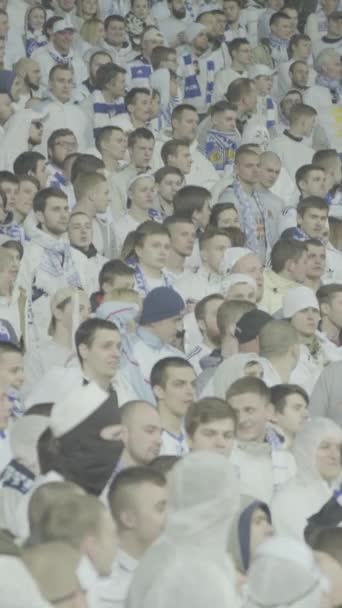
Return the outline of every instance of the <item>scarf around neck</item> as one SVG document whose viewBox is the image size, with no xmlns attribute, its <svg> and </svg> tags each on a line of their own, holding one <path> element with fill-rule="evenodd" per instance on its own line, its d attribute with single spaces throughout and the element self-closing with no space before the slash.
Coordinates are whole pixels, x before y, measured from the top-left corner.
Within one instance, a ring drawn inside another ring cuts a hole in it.
<svg viewBox="0 0 342 608">
<path fill-rule="evenodd" d="M 34 237 L 35 244 L 39 245 L 43 250 L 39 266 L 41 270 L 45 272 L 57 281 L 61 279 L 67 285 L 78 288 L 82 288 L 80 277 L 73 259 L 71 247 L 69 243 L 61 239 L 56 239 L 40 230 L 37 230 Z M 58 286 L 56 282 L 56 290 Z"/>
</svg>

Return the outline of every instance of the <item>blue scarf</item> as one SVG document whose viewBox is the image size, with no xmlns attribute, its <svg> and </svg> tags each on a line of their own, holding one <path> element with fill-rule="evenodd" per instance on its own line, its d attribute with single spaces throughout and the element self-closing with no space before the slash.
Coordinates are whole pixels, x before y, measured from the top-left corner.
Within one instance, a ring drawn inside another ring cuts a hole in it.
<svg viewBox="0 0 342 608">
<path fill-rule="evenodd" d="M 34 51 L 47 45 L 48 41 L 45 35 L 40 32 L 33 33 L 29 32 L 26 37 L 25 42 L 25 47 L 26 55 L 29 59 Z"/>
<path fill-rule="evenodd" d="M 193 63 L 193 59 L 190 53 L 182 57 L 185 68 L 184 89 L 184 100 L 191 100 L 201 98 L 202 94 Z M 206 62 L 207 66 L 207 81 L 206 88 L 205 103 L 211 105 L 214 87 L 215 65 L 211 59 Z"/>
<path fill-rule="evenodd" d="M 65 56 L 60 55 L 53 46 L 51 42 L 47 45 L 47 49 L 49 54 L 55 63 L 59 65 L 65 65 L 69 67 L 73 66 L 72 65 L 73 55 L 71 52 L 69 55 Z"/>
<path fill-rule="evenodd" d="M 152 66 L 148 62 L 143 56 L 139 56 L 130 66 L 130 71 L 132 83 L 131 87 L 145 87 L 152 73 Z"/>
<path fill-rule="evenodd" d="M 271 34 L 268 39 L 271 47 L 273 49 L 285 49 L 287 50 L 289 43 L 289 41 L 285 39 L 280 38 L 272 34 Z"/>
<path fill-rule="evenodd" d="M 94 123 L 94 129 L 95 137 L 100 128 L 111 125 L 111 120 L 115 115 L 126 113 L 126 107 L 123 98 L 119 98 L 117 101 L 110 103 L 106 102 L 101 92 L 97 90 L 93 94 L 93 101 Z"/>
<path fill-rule="evenodd" d="M 275 127 L 276 123 L 275 118 L 276 114 L 275 113 L 275 106 L 272 97 L 268 95 L 266 98 L 266 125 L 267 129 L 269 129 Z"/>
</svg>

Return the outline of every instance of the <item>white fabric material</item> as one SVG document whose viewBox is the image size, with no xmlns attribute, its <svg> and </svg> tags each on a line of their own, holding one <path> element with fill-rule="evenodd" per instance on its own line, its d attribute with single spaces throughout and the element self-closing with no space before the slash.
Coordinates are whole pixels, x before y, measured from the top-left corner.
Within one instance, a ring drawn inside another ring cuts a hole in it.
<svg viewBox="0 0 342 608">
<path fill-rule="evenodd" d="M 272 502 L 272 509 L 273 521 L 276 531 L 280 534 L 288 535 L 303 540 L 303 534 L 308 518 L 319 510 L 329 500 L 335 488 L 339 486 L 342 478 L 342 471 L 338 478 L 329 484 L 320 476 L 316 461 L 317 449 L 324 440 L 334 440 L 342 442 L 342 431 L 333 421 L 318 417 L 307 422 L 304 428 L 297 436 L 294 443 L 293 451 L 297 466 L 297 473 L 295 478 L 284 485 Z"/>
<path fill-rule="evenodd" d="M 247 576 L 247 583 L 244 593 L 245 598 L 243 604 L 244 608 L 259 608 L 289 606 L 296 608 L 320 608 L 324 591 L 328 592 L 328 585 L 327 581 L 320 571 L 315 560 L 314 555 L 310 548 L 304 544 L 285 537 L 275 537 L 267 540 L 258 547 Z"/>
<path fill-rule="evenodd" d="M 33 608 L 49 608 L 50 604 L 43 599 L 36 583 L 20 559 L 13 557 L 1 555 L 0 560 L 1 597 L 1 608 L 26 608 L 29 606 Z"/>
<path fill-rule="evenodd" d="M 213 379 L 214 395 L 219 398 L 225 399 L 226 392 L 235 381 L 245 376 L 246 365 L 249 363 L 259 363 L 259 356 L 253 353 L 238 353 L 225 360 L 220 364 L 215 372 Z"/>
<path fill-rule="evenodd" d="M 6 132 L 3 144 L 4 148 L 4 167 L 6 170 L 13 171 L 13 164 L 16 158 L 22 153 L 30 150 L 29 139 L 29 133 L 32 121 L 42 119 L 43 114 L 30 109 L 25 109 L 15 112 L 8 121 L 6 127 Z"/>
<path fill-rule="evenodd" d="M 56 402 L 51 411 L 50 423 L 50 427 L 55 437 L 60 437 L 67 433 L 71 430 L 76 427 L 94 413 L 107 398 L 108 394 L 99 387 L 94 381 L 86 385 L 76 388 L 66 397 L 61 402 Z"/>
<path fill-rule="evenodd" d="M 239 506 L 239 488 L 233 469 L 226 458 L 217 454 L 201 452 L 189 455 L 176 464 L 170 475 L 169 516 L 165 531 L 160 538 L 146 553 L 140 563 L 130 588 L 126 604 L 127 608 L 138 608 L 150 606 L 149 598 L 160 598 L 159 601 L 169 601 L 162 591 L 157 592 L 161 579 L 174 568 L 181 555 L 189 566 L 199 560 L 224 574 L 233 591 L 235 584 L 234 568 L 226 550 L 231 522 Z M 178 578 L 171 578 L 180 590 Z M 189 598 L 187 590 L 184 598 Z"/>
<path fill-rule="evenodd" d="M 296 171 L 304 164 L 311 164 L 315 150 L 304 143 L 295 141 L 285 135 L 282 135 L 272 140 L 271 149 L 278 155 L 281 160 L 283 165 L 287 170 L 291 178 L 295 180 Z"/>
<path fill-rule="evenodd" d="M 319 311 L 319 304 L 317 299 L 314 293 L 310 288 L 303 286 L 293 288 L 289 289 L 285 296 L 283 298 L 283 314 L 284 318 L 290 319 L 298 312 L 302 311 L 307 308 L 313 308 Z"/>
</svg>

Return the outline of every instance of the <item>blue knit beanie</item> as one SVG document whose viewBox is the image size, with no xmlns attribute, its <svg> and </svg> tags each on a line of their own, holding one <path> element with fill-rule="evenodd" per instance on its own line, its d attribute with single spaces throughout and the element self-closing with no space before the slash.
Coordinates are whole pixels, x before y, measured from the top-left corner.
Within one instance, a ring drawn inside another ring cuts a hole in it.
<svg viewBox="0 0 342 608">
<path fill-rule="evenodd" d="M 178 316 L 184 312 L 185 304 L 180 295 L 171 287 L 157 287 L 148 293 L 143 302 L 143 306 L 140 321 L 140 325 L 147 325 L 151 323 L 155 323 L 163 320 Z"/>
</svg>

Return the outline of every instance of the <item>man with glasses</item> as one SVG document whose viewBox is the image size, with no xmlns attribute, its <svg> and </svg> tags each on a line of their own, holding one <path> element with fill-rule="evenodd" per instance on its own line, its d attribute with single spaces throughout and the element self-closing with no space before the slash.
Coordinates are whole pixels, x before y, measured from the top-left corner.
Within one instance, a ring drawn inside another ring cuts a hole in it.
<svg viewBox="0 0 342 608">
<path fill-rule="evenodd" d="M 64 169 L 64 161 L 69 155 L 77 153 L 78 149 L 78 142 L 72 130 L 61 128 L 52 132 L 47 142 L 47 154 L 49 162 L 48 167 L 49 175 L 47 186 L 57 188 L 66 194 L 68 198 L 69 207 L 72 208 L 76 203 L 74 192 L 71 184 L 68 179 Z"/>
</svg>

